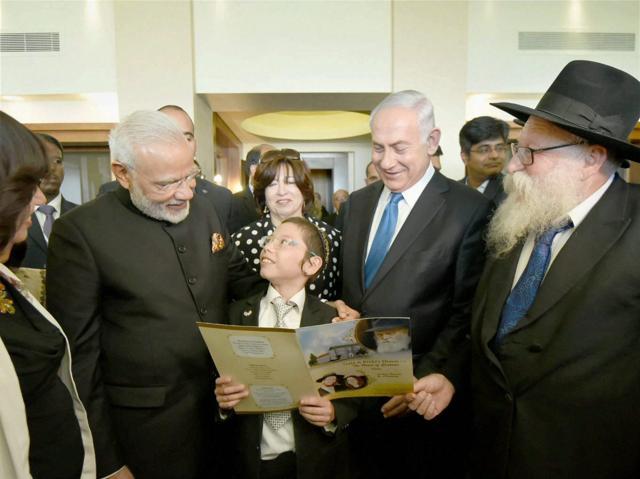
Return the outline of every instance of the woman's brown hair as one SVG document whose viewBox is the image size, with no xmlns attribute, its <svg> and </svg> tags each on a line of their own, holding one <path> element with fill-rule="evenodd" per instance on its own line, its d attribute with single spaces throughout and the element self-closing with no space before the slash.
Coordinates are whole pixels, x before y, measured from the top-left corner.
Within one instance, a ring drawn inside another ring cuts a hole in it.
<svg viewBox="0 0 640 479">
<path fill-rule="evenodd" d="M 265 190 L 276 178 L 282 164 L 287 170 L 290 168 L 295 181 L 296 185 L 302 194 L 304 201 L 304 206 L 303 211 L 305 212 L 312 206 L 314 199 L 314 190 L 312 181 L 307 167 L 296 150 L 289 149 L 273 150 L 264 154 L 261 161 L 256 170 L 253 181 L 254 196 L 260 210 L 264 210 L 266 203 Z"/>
<path fill-rule="evenodd" d="M 43 145 L 31 131 L 7 114 L 0 110 L 0 250 L 4 250 L 14 237 L 17 231 L 18 223 L 32 199 L 41 178 L 45 176 L 48 169 L 48 165 Z"/>
</svg>

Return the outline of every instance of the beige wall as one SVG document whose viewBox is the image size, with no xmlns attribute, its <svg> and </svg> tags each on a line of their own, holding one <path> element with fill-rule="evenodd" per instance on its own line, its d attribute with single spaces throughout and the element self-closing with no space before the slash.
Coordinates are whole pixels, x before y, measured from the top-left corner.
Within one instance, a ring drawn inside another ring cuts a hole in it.
<svg viewBox="0 0 640 479">
<path fill-rule="evenodd" d="M 396 1 L 393 5 L 393 87 L 394 91 L 413 89 L 423 92 L 434 104 L 436 123 L 442 130 L 441 146 L 445 154 L 442 159 L 443 173 L 452 178 L 457 179 L 464 176 L 464 168 L 459 156 L 457 136 L 465 117 L 466 74 L 467 56 L 467 1 Z"/>
</svg>

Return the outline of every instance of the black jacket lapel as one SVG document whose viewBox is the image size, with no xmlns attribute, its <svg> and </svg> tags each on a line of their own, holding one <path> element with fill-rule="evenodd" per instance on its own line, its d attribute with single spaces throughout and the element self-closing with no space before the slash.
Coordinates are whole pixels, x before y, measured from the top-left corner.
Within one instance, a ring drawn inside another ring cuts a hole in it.
<svg viewBox="0 0 640 479">
<path fill-rule="evenodd" d="M 48 246 L 43 233 L 42 228 L 35 213 L 31 215 L 32 224 L 29 229 L 28 234 L 29 238 L 33 241 L 35 245 L 39 248 L 46 254 Z"/>
</svg>

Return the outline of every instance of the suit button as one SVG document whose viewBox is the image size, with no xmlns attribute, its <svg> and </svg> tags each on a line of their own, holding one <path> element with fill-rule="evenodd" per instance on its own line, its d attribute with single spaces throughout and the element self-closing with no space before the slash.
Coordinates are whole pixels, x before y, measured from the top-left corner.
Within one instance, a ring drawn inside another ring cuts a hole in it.
<svg viewBox="0 0 640 479">
<path fill-rule="evenodd" d="M 505 393 L 504 397 L 508 402 L 512 402 L 512 397 L 510 393 Z"/>
<path fill-rule="evenodd" d="M 204 316 L 205 315 L 206 315 L 208 311 L 206 307 L 201 307 L 200 312 L 200 314 Z"/>
<path fill-rule="evenodd" d="M 183 254 L 184 253 L 185 253 L 187 249 L 186 246 L 182 245 L 177 248 L 179 253 Z"/>
<path fill-rule="evenodd" d="M 203 188 L 201 191 L 202 194 L 207 194 L 208 192 L 208 190 Z"/>
<path fill-rule="evenodd" d="M 188 280 L 187 280 L 190 285 L 192 285 L 196 284 L 197 280 L 197 278 L 195 277 L 189 277 Z"/>
<path fill-rule="evenodd" d="M 528 351 L 534 353 L 538 353 L 542 351 L 543 349 L 541 345 L 539 344 L 533 344 L 528 347 Z"/>
</svg>

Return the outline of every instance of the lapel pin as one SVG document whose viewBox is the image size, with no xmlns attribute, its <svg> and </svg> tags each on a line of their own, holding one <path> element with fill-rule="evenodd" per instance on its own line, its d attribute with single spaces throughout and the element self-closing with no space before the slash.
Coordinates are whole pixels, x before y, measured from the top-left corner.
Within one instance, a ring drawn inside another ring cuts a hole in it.
<svg viewBox="0 0 640 479">
<path fill-rule="evenodd" d="M 214 233 L 211 238 L 211 249 L 214 254 L 222 250 L 225 246 L 225 242 L 223 236 L 219 233 Z"/>
<path fill-rule="evenodd" d="M 252 314 L 252 310 L 250 309 L 248 309 L 243 311 L 243 315 L 246 317 L 250 316 Z"/>
</svg>

